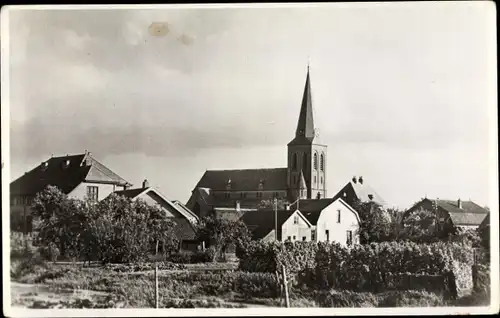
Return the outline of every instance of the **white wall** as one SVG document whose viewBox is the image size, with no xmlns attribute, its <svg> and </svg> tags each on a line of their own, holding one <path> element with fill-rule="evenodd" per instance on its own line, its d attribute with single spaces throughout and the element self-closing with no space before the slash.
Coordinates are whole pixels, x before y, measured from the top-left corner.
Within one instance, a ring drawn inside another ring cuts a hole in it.
<svg viewBox="0 0 500 318">
<path fill-rule="evenodd" d="M 282 234 L 281 239 L 285 242 L 290 235 L 291 241 L 301 241 L 306 237 L 306 241 L 311 241 L 311 229 L 304 219 L 300 217 L 297 211 L 296 211 L 283 223 L 282 228 Z M 294 224 L 294 216 L 298 216 L 298 224 Z M 295 235 L 295 240 L 293 238 Z"/>
<path fill-rule="evenodd" d="M 324 209 L 321 213 L 316 226 L 316 241 L 327 241 L 326 230 L 329 230 L 329 241 L 334 241 L 346 246 L 347 244 L 347 232 L 348 230 L 352 231 L 353 244 L 359 243 L 359 235 L 356 234 L 359 227 L 359 222 L 355 213 L 349 208 L 347 204 L 338 199 Z M 340 223 L 338 223 L 338 210 L 340 210 Z"/>
<path fill-rule="evenodd" d="M 98 186 L 98 199 L 99 201 L 105 198 L 115 191 L 123 190 L 123 187 L 110 184 L 104 184 L 87 182 L 83 182 L 78 185 L 75 189 L 68 194 L 69 198 L 81 199 L 85 199 L 87 195 L 87 186 Z"/>
</svg>

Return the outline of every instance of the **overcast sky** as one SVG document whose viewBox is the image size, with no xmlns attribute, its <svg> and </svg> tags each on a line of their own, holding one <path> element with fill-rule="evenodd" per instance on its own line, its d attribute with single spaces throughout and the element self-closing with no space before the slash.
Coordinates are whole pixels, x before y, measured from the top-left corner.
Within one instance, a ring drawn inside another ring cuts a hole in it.
<svg viewBox="0 0 500 318">
<path fill-rule="evenodd" d="M 496 103 L 496 72 L 495 12 L 493 2 L 422 3 L 365 3 L 296 8 L 280 8 L 113 10 L 26 10 L 9 12 L 11 181 L 52 156 L 80 153 L 87 149 L 100 161 L 138 187 L 145 177 L 170 198 L 187 201 L 193 188 L 206 169 L 256 168 L 286 166 L 286 144 L 294 137 L 309 57 L 315 122 L 328 149 L 328 194 L 332 196 L 355 175 L 361 175 L 389 203 L 406 207 L 425 196 L 447 199 L 471 199 L 482 205 L 489 205 L 491 172 L 488 159 L 497 150 L 491 147 L 491 115 Z M 159 36 L 150 34 L 151 23 L 162 23 Z"/>
</svg>

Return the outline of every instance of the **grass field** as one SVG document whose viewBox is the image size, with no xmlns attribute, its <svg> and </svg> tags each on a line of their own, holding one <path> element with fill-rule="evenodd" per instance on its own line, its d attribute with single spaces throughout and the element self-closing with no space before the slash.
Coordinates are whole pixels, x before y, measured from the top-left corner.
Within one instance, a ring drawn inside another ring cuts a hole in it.
<svg viewBox="0 0 500 318">
<path fill-rule="evenodd" d="M 154 273 L 152 264 L 94 266 L 89 267 L 82 264 L 61 263 L 57 264 L 41 262 L 28 264 L 14 261 L 11 268 L 11 284 L 12 306 L 27 308 L 154 308 L 155 304 Z M 283 306 L 274 277 L 270 274 L 249 273 L 237 271 L 237 263 L 178 264 L 162 265 L 159 271 L 159 308 L 232 308 L 277 307 Z M 422 291 L 389 291 L 378 294 L 332 290 L 324 291 L 290 288 L 290 307 L 420 307 L 466 305 L 486 306 L 488 301 L 471 297 L 452 302 L 444 300 L 442 296 Z"/>
</svg>

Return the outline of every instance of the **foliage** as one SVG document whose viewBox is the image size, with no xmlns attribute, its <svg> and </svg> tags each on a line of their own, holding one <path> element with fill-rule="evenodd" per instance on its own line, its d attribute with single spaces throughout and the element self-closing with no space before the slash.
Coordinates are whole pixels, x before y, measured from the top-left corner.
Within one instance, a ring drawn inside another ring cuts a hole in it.
<svg viewBox="0 0 500 318">
<path fill-rule="evenodd" d="M 57 247 L 55 243 L 51 242 L 48 242 L 50 243 L 46 246 L 42 246 L 40 249 L 40 253 L 42 257 L 43 257 L 47 260 L 54 262 L 56 261 L 60 254 L 59 248 Z"/>
<path fill-rule="evenodd" d="M 10 255 L 11 259 L 17 259 L 28 258 L 33 257 L 37 250 L 33 245 L 33 237 L 30 235 L 24 235 L 18 232 L 10 232 Z"/>
<path fill-rule="evenodd" d="M 37 194 L 32 207 L 34 216 L 38 218 L 39 242 L 55 251 L 54 244 L 59 251 L 61 256 L 74 259 L 84 258 L 89 261 L 98 260 L 103 263 L 112 262 L 125 262 L 145 260 L 151 254 L 155 254 L 155 245 L 158 243 L 161 252 L 166 256 L 177 248 L 177 240 L 174 233 L 174 224 L 159 208 L 148 205 L 142 200 L 132 201 L 124 197 L 120 197 L 113 194 L 101 202 L 84 201 L 69 198 L 55 187 L 49 186 L 45 190 Z"/>
<path fill-rule="evenodd" d="M 352 206 L 358 212 L 360 219 L 360 225 L 358 231 L 361 244 L 368 244 L 374 242 L 381 242 L 394 240 L 395 238 L 394 232 L 396 227 L 391 216 L 397 217 L 397 213 L 392 210 L 392 214 L 382 208 L 382 206 L 377 203 L 372 201 L 368 202 L 361 202 L 357 199 Z"/>
<path fill-rule="evenodd" d="M 168 258 L 169 261 L 174 263 L 181 264 L 188 264 L 201 263 L 212 262 L 214 258 L 215 251 L 215 247 L 211 247 L 203 251 L 190 252 L 188 251 L 181 251 L 177 253 L 171 254 Z"/>
<path fill-rule="evenodd" d="M 272 198 L 268 199 L 265 199 L 260 201 L 258 208 L 261 209 L 274 209 L 275 207 L 280 210 L 284 210 L 289 203 L 289 201 L 283 198 Z"/>
<path fill-rule="evenodd" d="M 228 249 L 230 245 L 236 245 L 236 250 L 240 250 L 246 246 L 250 242 L 251 238 L 250 233 L 244 223 L 240 221 L 235 221 L 226 219 L 216 216 L 211 215 L 203 218 L 200 221 L 197 225 L 196 231 L 197 239 L 203 241 L 208 242 L 213 246 L 214 250 L 212 261 L 215 261 L 219 258 L 224 258 L 226 250 Z"/>
<path fill-rule="evenodd" d="M 481 243 L 481 239 L 480 234 L 477 229 L 469 229 L 458 227 L 457 227 L 454 232 L 454 233 L 449 236 L 448 240 L 454 242 L 461 243 L 475 248 L 480 247 Z"/>
<path fill-rule="evenodd" d="M 404 238 L 415 242 L 424 243 L 432 242 L 437 240 L 438 233 L 437 224 L 437 218 L 435 213 L 431 211 L 423 209 L 420 209 L 413 212 L 405 217 L 403 223 L 403 231 L 402 235 Z"/>
</svg>

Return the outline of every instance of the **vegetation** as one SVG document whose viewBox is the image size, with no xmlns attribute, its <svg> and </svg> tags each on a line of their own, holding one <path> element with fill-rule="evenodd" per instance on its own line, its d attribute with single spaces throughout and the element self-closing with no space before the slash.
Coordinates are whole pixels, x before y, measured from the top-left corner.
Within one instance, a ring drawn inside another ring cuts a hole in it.
<svg viewBox="0 0 500 318">
<path fill-rule="evenodd" d="M 113 195 L 97 203 L 91 201 L 71 199 L 56 188 L 50 186 L 35 197 L 32 209 L 33 215 L 39 219 L 37 243 L 45 247 L 45 255 L 54 260 L 59 256 L 68 259 L 84 259 L 88 261 L 97 260 L 103 263 L 116 262 L 130 262 L 143 261 L 151 254 L 155 253 L 155 244 L 159 244 L 160 252 L 167 256 L 177 249 L 178 243 L 174 233 L 174 225 L 159 208 L 151 206 L 140 200 L 132 201 L 126 198 Z"/>
</svg>

